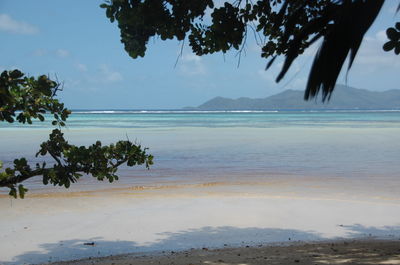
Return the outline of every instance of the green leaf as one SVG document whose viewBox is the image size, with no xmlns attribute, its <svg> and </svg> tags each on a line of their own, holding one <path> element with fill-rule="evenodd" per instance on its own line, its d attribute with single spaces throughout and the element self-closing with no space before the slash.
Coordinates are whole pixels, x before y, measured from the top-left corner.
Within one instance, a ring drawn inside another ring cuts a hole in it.
<svg viewBox="0 0 400 265">
<path fill-rule="evenodd" d="M 36 156 L 47 156 L 54 159 L 51 167 L 44 163 L 37 163 L 33 170 L 25 158 L 14 159 L 14 165 L 0 172 L 0 186 L 9 188 L 9 195 L 15 198 L 19 197 L 24 198 L 27 189 L 20 182 L 35 176 L 42 176 L 43 185 L 50 184 L 58 186 L 70 187 L 71 182 L 75 183 L 80 176 L 87 174 L 104 181 L 105 177 L 111 182 L 119 179 L 116 173 L 119 166 L 128 162 L 129 165 L 145 165 L 148 169 L 148 165 L 152 164 L 152 156 L 147 154 L 146 149 L 127 141 L 118 141 L 117 143 L 104 146 L 99 140 L 89 147 L 70 145 L 59 128 L 55 128 L 51 133 L 48 140 L 41 144 Z M 46 76 L 41 76 L 37 78 L 24 76 L 19 70 L 13 71 L 3 71 L 0 76 L 0 101 L 3 105 L 1 106 L 0 121 L 14 121 L 31 123 L 34 118 L 45 121 L 45 113 L 53 114 L 56 119 L 51 122 L 52 125 L 64 126 L 67 118 L 71 112 L 61 103 L 52 96 L 56 93 L 57 83 L 51 80 Z M 11 96 L 4 98 L 3 90 L 7 90 Z M 0 168 L 4 167 L 0 160 Z"/>
<path fill-rule="evenodd" d="M 25 195 L 25 193 L 29 190 L 25 188 L 24 187 L 23 185 L 19 185 L 18 188 L 20 198 L 24 199 Z"/>
<path fill-rule="evenodd" d="M 24 74 L 20 71 L 16 69 L 14 70 L 9 73 L 10 77 L 10 78 L 15 79 L 21 78 Z"/>
<path fill-rule="evenodd" d="M 10 189 L 9 194 L 11 196 L 15 198 L 16 200 L 17 198 L 17 191 L 13 185 Z"/>
</svg>

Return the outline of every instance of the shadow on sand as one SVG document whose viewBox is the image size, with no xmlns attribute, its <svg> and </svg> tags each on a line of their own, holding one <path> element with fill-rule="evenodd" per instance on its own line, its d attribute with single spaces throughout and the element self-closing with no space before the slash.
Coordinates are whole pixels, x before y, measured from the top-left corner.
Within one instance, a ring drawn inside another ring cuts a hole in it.
<svg viewBox="0 0 400 265">
<path fill-rule="evenodd" d="M 233 247 L 251 245 L 256 245 L 262 243 L 287 243 L 299 241 L 313 241 L 328 240 L 312 231 L 304 231 L 287 229 L 259 228 L 214 227 L 204 227 L 202 228 L 176 232 L 176 233 L 167 232 L 159 234 L 159 240 L 155 242 L 151 242 L 144 244 L 139 244 L 134 241 L 107 241 L 101 238 L 86 238 L 61 241 L 54 243 L 48 243 L 40 245 L 41 251 L 29 251 L 13 258 L 13 262 L 8 262 L 0 261 L 0 264 L 8 265 L 11 264 L 34 264 L 52 262 L 63 260 L 71 260 L 92 257 L 98 257 L 129 253 L 133 253 L 142 254 L 148 252 L 157 252 L 177 250 L 186 250 L 192 248 L 200 248 L 204 247 L 211 248 Z M 349 238 L 370 237 L 383 237 L 391 239 L 398 239 L 400 232 L 400 226 L 379 228 L 373 227 L 365 227 L 361 225 L 343 226 L 348 232 Z"/>
</svg>

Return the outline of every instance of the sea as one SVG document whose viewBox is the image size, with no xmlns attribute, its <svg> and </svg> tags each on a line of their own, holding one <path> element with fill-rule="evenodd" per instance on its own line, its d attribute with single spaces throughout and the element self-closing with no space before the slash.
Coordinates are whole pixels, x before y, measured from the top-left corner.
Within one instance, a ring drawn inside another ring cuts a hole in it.
<svg viewBox="0 0 400 265">
<path fill-rule="evenodd" d="M 335 110 L 313 111 L 308 110 L 238 111 L 193 111 L 171 110 L 75 110 L 68 119 L 66 127 L 62 129 L 67 139 L 71 144 L 88 145 L 100 140 L 104 145 L 120 140 L 130 140 L 147 148 L 147 153 L 154 155 L 154 165 L 148 170 L 141 166 L 130 167 L 122 166 L 118 172 L 120 179 L 115 183 L 99 182 L 89 176 L 83 178 L 73 185 L 73 189 L 92 189 L 130 185 L 134 186 L 165 185 L 169 184 L 263 181 L 288 178 L 289 179 L 315 178 L 320 180 L 329 179 L 355 179 L 372 183 L 392 182 L 400 179 L 400 110 Z M 44 160 L 51 164 L 51 158 L 35 156 L 41 142 L 45 141 L 52 129 L 51 116 L 47 115 L 45 122 L 34 121 L 32 125 L 15 123 L 11 124 L 0 123 L 0 159 L 6 166 L 10 166 L 16 157 L 26 157 L 33 165 Z M 51 186 L 43 186 L 40 176 L 26 182 L 32 192 L 55 189 Z"/>
<path fill-rule="evenodd" d="M 98 140 L 105 144 L 127 139 L 147 149 L 154 157 L 154 163 L 148 171 L 144 166 L 122 166 L 118 171 L 119 180 L 112 183 L 97 180 L 90 176 L 83 176 L 68 189 L 43 184 L 40 176 L 23 182 L 29 190 L 24 200 L 9 198 L 7 189 L 0 189 L 0 207 L 2 214 L 0 225 L 0 264 L 31 264 L 132 253 L 132 255 L 163 255 L 195 248 L 201 251 L 214 248 L 256 246 L 268 244 L 286 244 L 324 240 L 361 238 L 365 239 L 380 238 L 399 241 L 400 235 L 400 110 L 365 110 L 287 111 L 196 111 L 166 110 L 74 110 L 67 122 L 67 126 L 62 130 L 70 144 L 87 146 Z M 0 123 L 0 159 L 9 167 L 15 158 L 26 157 L 31 164 L 44 161 L 50 165 L 54 162 L 48 157 L 35 156 L 41 142 L 45 141 L 53 128 L 50 115 L 45 122 L 35 121 L 32 125 Z"/>
</svg>

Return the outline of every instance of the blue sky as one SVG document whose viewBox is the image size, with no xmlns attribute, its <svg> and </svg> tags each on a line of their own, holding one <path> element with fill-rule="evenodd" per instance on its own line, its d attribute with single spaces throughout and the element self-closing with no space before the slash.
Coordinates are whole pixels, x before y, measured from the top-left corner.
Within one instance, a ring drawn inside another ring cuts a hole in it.
<svg viewBox="0 0 400 265">
<path fill-rule="evenodd" d="M 119 32 L 116 24 L 111 24 L 99 6 L 104 1 L 60 0 L 37 0 L 33 1 L 19 0 L 0 0 L 0 35 L 1 41 L 0 58 L 0 70 L 17 68 L 30 75 L 49 74 L 53 77 L 57 75 L 59 81 L 64 81 L 64 91 L 58 95 L 70 109 L 142 109 L 179 108 L 187 106 L 196 106 L 216 96 L 232 97 L 264 97 L 281 92 L 286 89 L 304 89 L 313 53 L 318 47 L 313 47 L 295 63 L 285 79 L 277 85 L 274 81 L 281 63 L 277 61 L 270 71 L 264 71 L 266 60 L 260 57 L 260 49 L 250 37 L 246 49 L 246 54 L 242 54 L 240 66 L 235 51 L 224 56 L 220 54 L 198 57 L 191 53 L 190 47 L 185 47 L 176 67 L 174 66 L 180 50 L 180 43 L 176 41 L 163 42 L 159 38 L 152 41 L 145 57 L 133 60 L 126 54 L 120 41 Z M 399 88 L 400 57 L 382 51 L 381 47 L 385 40 L 384 30 L 396 22 L 395 10 L 399 1 L 387 0 L 380 16 L 368 33 L 353 67 L 348 76 L 347 84 L 356 87 L 379 91 Z M 339 82 L 344 84 L 345 78 L 341 77 Z"/>
</svg>

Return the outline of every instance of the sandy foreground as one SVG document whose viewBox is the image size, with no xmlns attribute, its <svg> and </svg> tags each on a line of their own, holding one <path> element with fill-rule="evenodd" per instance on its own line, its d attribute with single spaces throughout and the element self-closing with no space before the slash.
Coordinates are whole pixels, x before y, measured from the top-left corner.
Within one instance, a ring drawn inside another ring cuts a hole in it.
<svg viewBox="0 0 400 265">
<path fill-rule="evenodd" d="M 261 264 L 400 264 L 400 239 L 396 240 L 387 240 L 365 239 L 363 240 L 338 240 L 330 242 L 296 243 L 283 246 L 265 246 L 261 245 L 250 247 L 214 249 L 203 248 L 179 252 L 163 252 L 150 255 L 148 254 L 143 255 L 133 254 L 112 256 L 100 258 L 89 258 L 80 260 L 63 262 L 52 263 L 52 265 L 63 265 L 67 264 L 82 265 L 90 265 L 94 264 L 103 265 L 114 265 L 118 264 L 125 265 L 157 264 L 192 265 L 202 264 L 215 265 L 236 265 L 240 264 L 244 265 Z"/>
<path fill-rule="evenodd" d="M 291 180 L 287 178 L 262 182 L 235 183 L 231 182 L 190 184 L 171 184 L 149 186 L 111 187 L 94 191 L 65 190 L 47 193 L 43 191 L 33 192 L 24 200 L 12 200 L 4 195 L 0 195 L 0 264 L 40 264 L 67 261 L 61 264 L 74 264 L 67 260 L 85 259 L 76 264 L 160 264 L 281 264 L 299 263 L 308 264 L 340 264 L 347 260 L 359 264 L 399 264 L 400 246 L 400 202 L 397 185 L 378 186 L 369 184 L 361 186 L 363 182 L 350 182 L 339 179 L 327 179 L 319 182 L 314 179 Z M 383 239 L 387 241 L 351 241 L 356 238 Z M 308 242 L 323 242 L 337 240 L 333 243 L 304 244 Z"/>
</svg>

